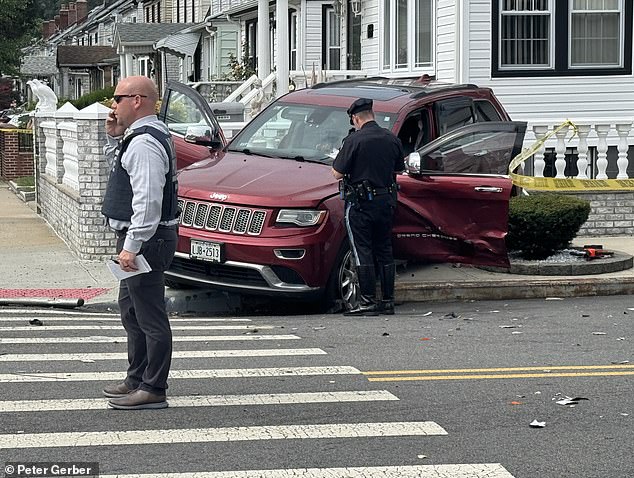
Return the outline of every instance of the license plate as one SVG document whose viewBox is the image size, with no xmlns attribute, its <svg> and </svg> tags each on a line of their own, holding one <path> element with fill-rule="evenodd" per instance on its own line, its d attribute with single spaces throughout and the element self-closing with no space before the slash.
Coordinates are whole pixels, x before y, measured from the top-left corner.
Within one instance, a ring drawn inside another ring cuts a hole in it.
<svg viewBox="0 0 634 478">
<path fill-rule="evenodd" d="M 212 262 L 218 262 L 216 263 L 224 262 L 224 244 L 220 243 L 206 241 L 190 240 L 190 254 L 192 258 Z"/>
</svg>

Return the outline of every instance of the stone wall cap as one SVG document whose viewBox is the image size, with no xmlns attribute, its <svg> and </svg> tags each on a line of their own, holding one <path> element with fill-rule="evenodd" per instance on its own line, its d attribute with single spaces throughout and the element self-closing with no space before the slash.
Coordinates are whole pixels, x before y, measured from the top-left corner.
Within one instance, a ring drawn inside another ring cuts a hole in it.
<svg viewBox="0 0 634 478">
<path fill-rule="evenodd" d="M 79 111 L 76 107 L 69 102 L 67 102 L 57 110 L 54 115 L 55 118 L 74 118 L 75 113 Z"/>
<path fill-rule="evenodd" d="M 110 112 L 110 108 L 107 107 L 97 102 L 90 105 L 75 113 L 75 119 L 101 119 L 105 120 Z"/>
</svg>

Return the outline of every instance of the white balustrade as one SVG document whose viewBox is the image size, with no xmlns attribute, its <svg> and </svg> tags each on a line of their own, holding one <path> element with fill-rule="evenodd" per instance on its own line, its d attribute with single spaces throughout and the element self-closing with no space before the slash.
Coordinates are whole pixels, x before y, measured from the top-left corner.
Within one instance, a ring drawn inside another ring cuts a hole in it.
<svg viewBox="0 0 634 478">
<path fill-rule="evenodd" d="M 571 151 L 576 157 L 577 174 L 575 177 L 579 179 L 608 179 L 607 170 L 613 171 L 619 169 L 615 179 L 628 179 L 629 153 L 630 147 L 634 147 L 633 124 L 629 119 L 615 120 L 576 120 L 572 118 L 575 128 L 563 128 L 555 134 L 552 133 L 564 120 L 540 121 L 529 124 L 524 143 L 525 148 L 531 147 L 536 142 L 551 134 L 534 154 L 532 160 L 534 177 L 544 177 L 546 150 L 550 151 L 555 150 L 555 178 L 565 178 L 566 159 L 565 155 L 566 151 Z M 618 150 L 618 159 L 613 153 L 609 151 Z M 591 157 L 596 161 L 591 164 Z M 596 154 L 591 156 L 591 150 Z M 597 173 L 592 176 L 591 172 Z"/>
<path fill-rule="evenodd" d="M 565 178 L 565 169 L 566 163 L 565 158 L 566 146 L 564 141 L 566 136 L 568 132 L 568 126 L 566 126 L 557 131 L 554 135 L 557 137 L 556 152 L 556 158 L 555 162 L 556 172 L 556 178 Z"/>
<path fill-rule="evenodd" d="M 578 154 L 577 167 L 578 173 L 577 177 L 580 179 L 588 179 L 587 173 L 588 167 L 588 157 L 587 159 L 588 149 L 587 138 L 589 134 L 591 129 L 590 125 L 577 125 L 577 133 L 579 137 L 579 142 L 577 148 Z"/>
<path fill-rule="evenodd" d="M 56 149 L 57 147 L 57 130 L 55 121 L 44 121 L 39 124 L 45 139 L 44 144 L 45 149 L 44 154 L 46 161 L 44 170 L 45 174 L 55 177 L 57 176 L 57 167 L 56 163 L 57 153 Z"/>
<path fill-rule="evenodd" d="M 543 173 L 545 166 L 544 153 L 545 149 L 545 145 L 543 143 L 535 155 L 534 160 L 534 173 L 535 177 L 543 177 Z M 533 126 L 533 131 L 537 140 L 541 140 L 548 132 L 548 126 L 538 125 Z"/>
<path fill-rule="evenodd" d="M 599 139 L 597 147 L 597 167 L 598 173 L 596 177 L 598 179 L 607 179 L 608 177 L 606 173 L 607 165 L 608 165 L 607 154 L 608 146 L 607 141 L 607 137 L 610 130 L 610 124 L 595 124 L 595 130 Z"/>
<path fill-rule="evenodd" d="M 628 161 L 627 155 L 629 147 L 627 139 L 632 126 L 631 123 L 625 123 L 623 124 L 616 124 L 616 129 L 619 136 L 618 151 L 618 161 L 617 159 L 618 172 L 617 179 L 628 179 L 627 171 Z"/>
<path fill-rule="evenodd" d="M 67 185 L 76 190 L 79 190 L 78 171 L 78 153 L 77 130 L 77 123 L 73 122 L 63 122 L 58 126 L 63 144 L 62 148 L 64 173 L 62 179 L 62 183 Z"/>
</svg>

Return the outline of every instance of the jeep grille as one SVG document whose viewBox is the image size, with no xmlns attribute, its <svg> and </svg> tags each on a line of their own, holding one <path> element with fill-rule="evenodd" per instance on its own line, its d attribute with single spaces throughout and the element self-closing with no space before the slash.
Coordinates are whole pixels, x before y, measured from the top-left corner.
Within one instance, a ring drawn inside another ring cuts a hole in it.
<svg viewBox="0 0 634 478">
<path fill-rule="evenodd" d="M 178 203 L 181 211 L 181 225 L 213 231 L 241 234 L 259 235 L 262 231 L 267 211 L 225 205 L 214 203 L 199 202 L 179 199 Z"/>
</svg>

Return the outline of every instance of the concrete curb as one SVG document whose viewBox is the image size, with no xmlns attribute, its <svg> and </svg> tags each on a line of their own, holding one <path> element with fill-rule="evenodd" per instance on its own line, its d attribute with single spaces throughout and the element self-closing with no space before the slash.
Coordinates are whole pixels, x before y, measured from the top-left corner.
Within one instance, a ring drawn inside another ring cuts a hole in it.
<svg viewBox="0 0 634 478">
<path fill-rule="evenodd" d="M 554 279 L 540 279 L 468 281 L 425 283 L 401 283 L 396 285 L 396 300 L 400 302 L 475 300 L 489 299 L 496 300 L 559 297 L 595 296 L 624 295 L 634 294 L 634 277 L 602 278 L 560 278 Z"/>
</svg>

